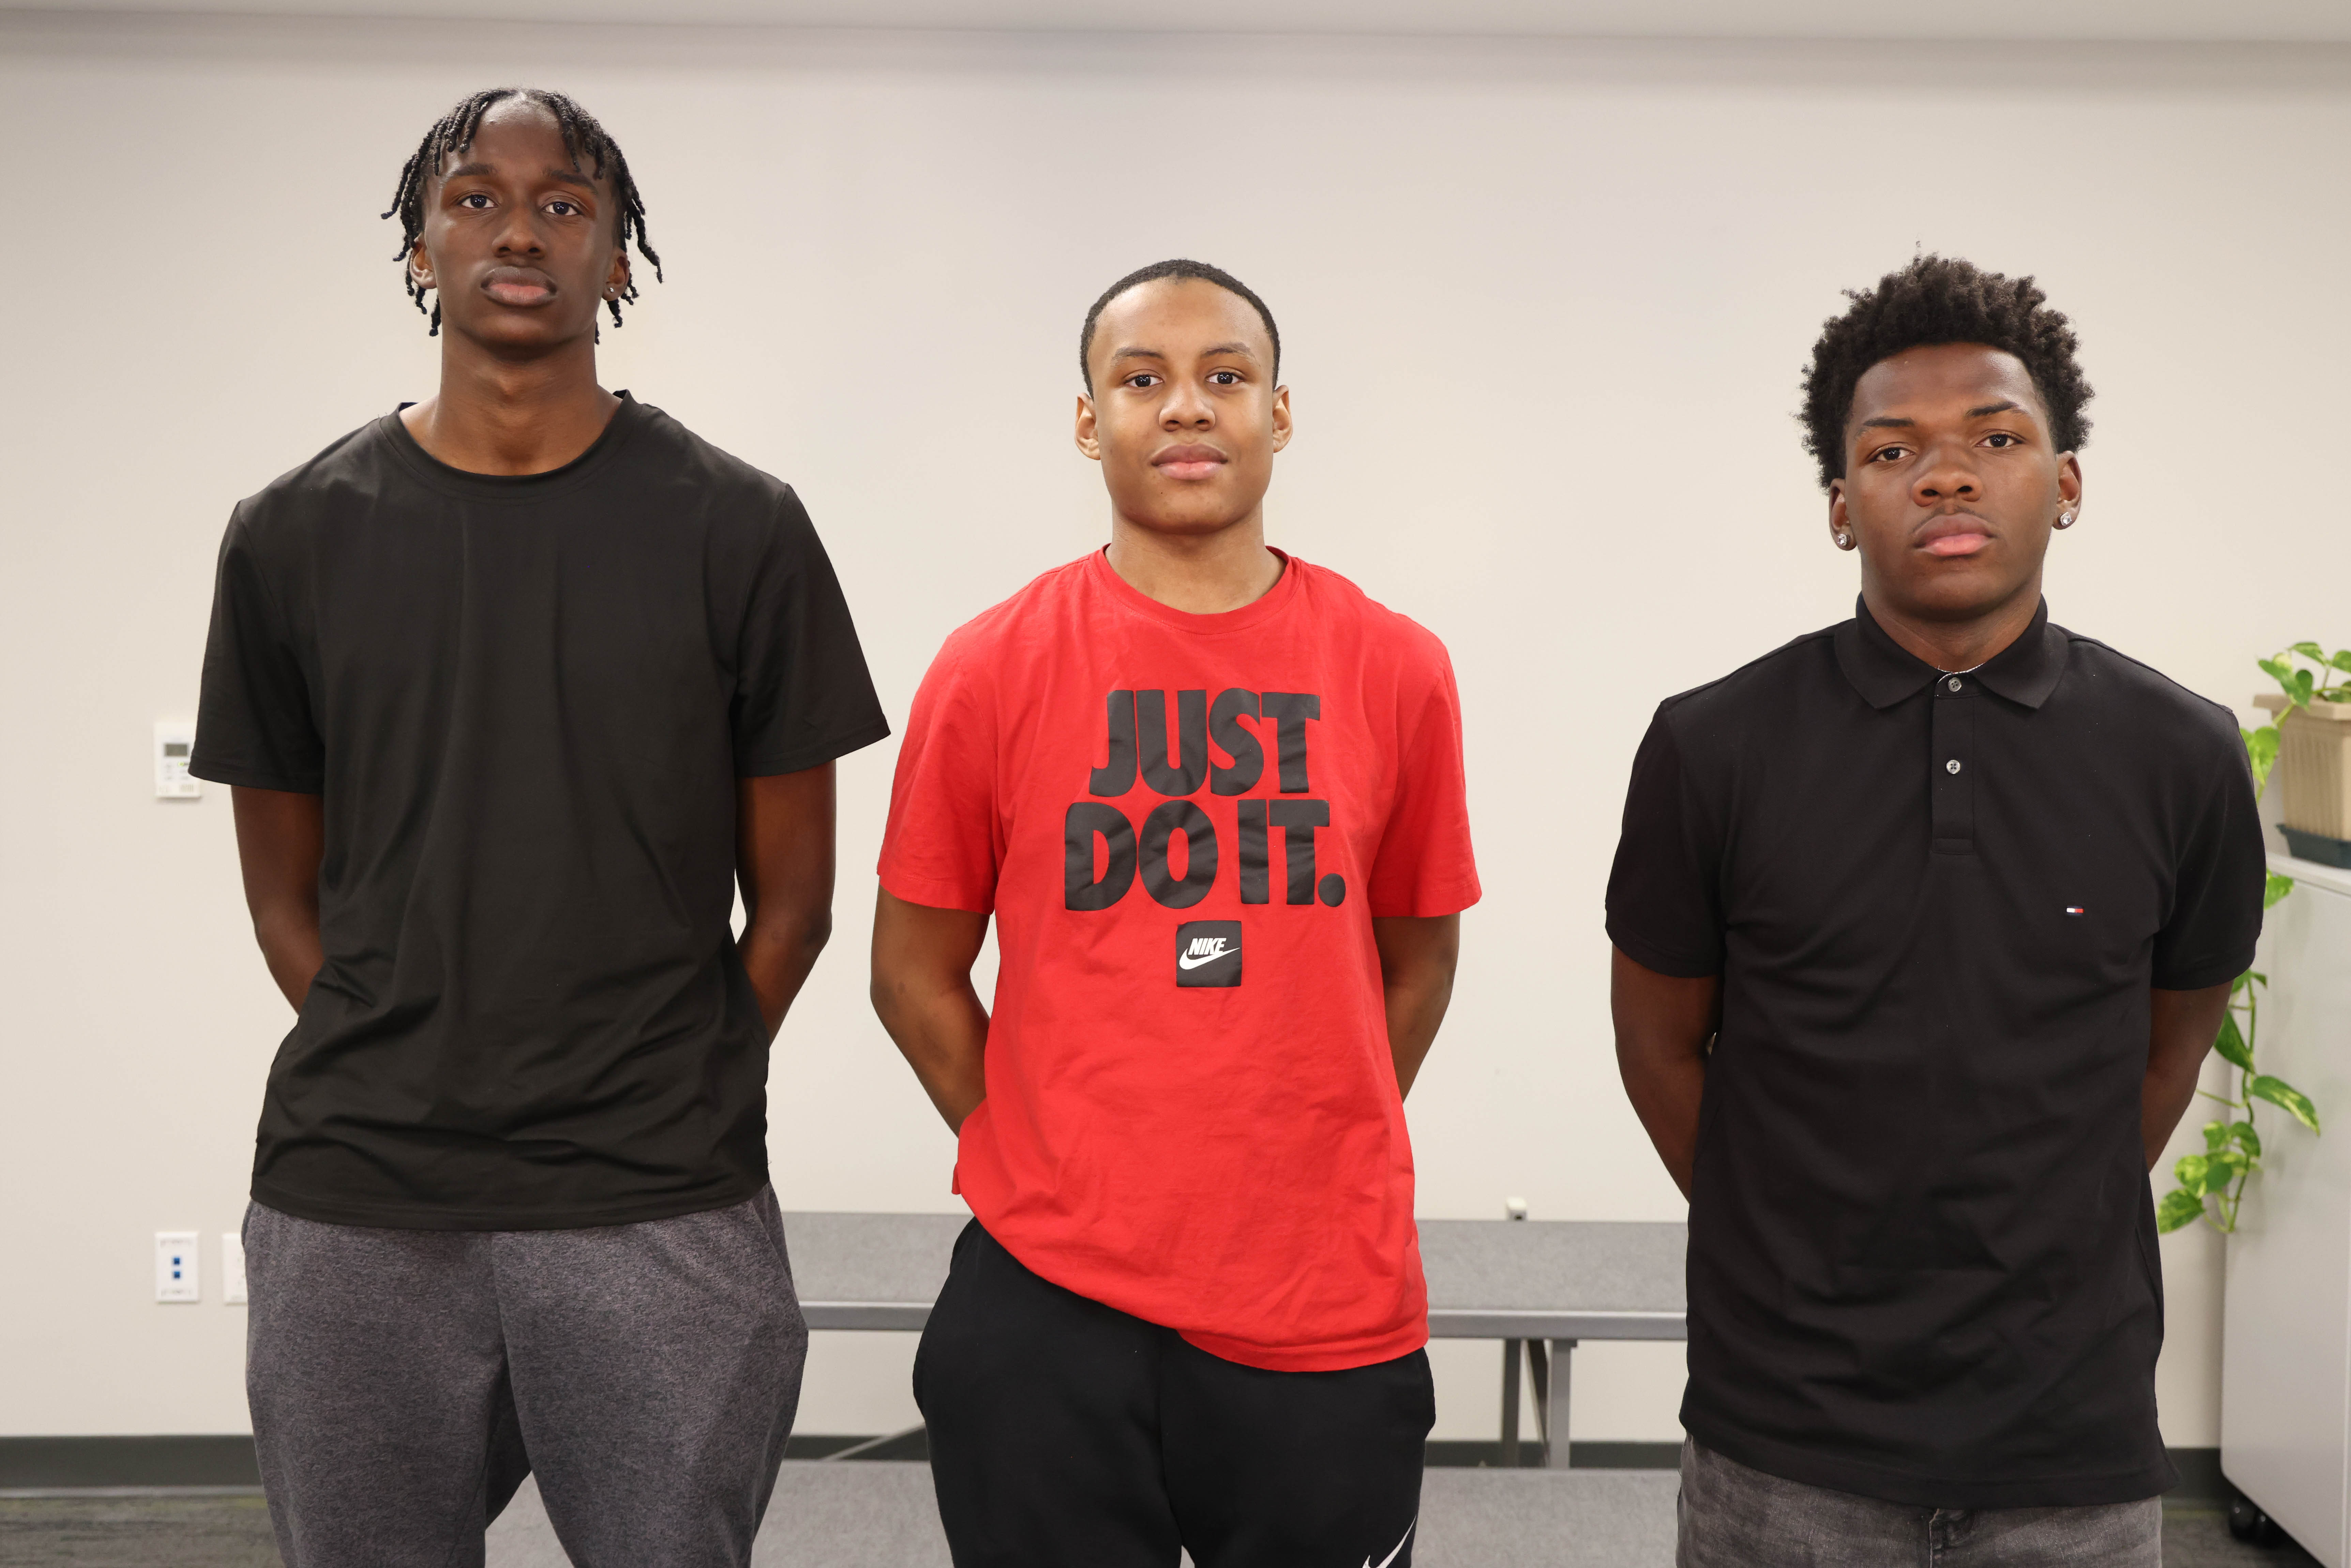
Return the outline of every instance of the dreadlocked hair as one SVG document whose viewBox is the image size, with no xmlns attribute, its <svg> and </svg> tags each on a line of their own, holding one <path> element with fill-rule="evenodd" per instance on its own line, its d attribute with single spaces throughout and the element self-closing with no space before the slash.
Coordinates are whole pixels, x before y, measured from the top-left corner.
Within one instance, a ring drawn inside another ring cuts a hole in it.
<svg viewBox="0 0 2351 1568">
<path fill-rule="evenodd" d="M 522 99 L 546 110 L 556 121 L 575 170 L 589 162 L 593 177 L 609 178 L 618 207 L 616 241 L 623 250 L 632 243 L 662 279 L 660 258 L 648 241 L 643 202 L 619 146 L 598 120 L 566 94 L 548 89 L 507 87 L 478 91 L 459 102 L 430 128 L 402 171 L 392 207 L 381 217 L 401 217 L 404 235 L 396 258 L 402 263 L 407 291 L 421 313 L 429 313 L 432 335 L 437 335 L 443 317 L 437 301 L 427 311 L 426 288 L 405 266 L 424 229 L 424 205 L 429 184 L 449 157 L 468 149 L 487 110 L 508 99 Z M 633 277 L 619 298 L 606 302 L 616 329 L 622 324 L 622 302 L 639 298 Z"/>
<path fill-rule="evenodd" d="M 2065 315 L 2046 308 L 2046 297 L 2031 277 L 2012 278 L 1980 269 L 1964 259 L 1924 254 L 1867 291 L 1846 290 L 1850 308 L 1825 323 L 1804 378 L 1802 413 L 1807 451 L 1817 460 L 1823 486 L 1845 476 L 1844 428 L 1858 382 L 1872 366 L 1915 348 L 1957 343 L 1980 344 L 2012 354 L 2024 365 L 2048 413 L 2057 451 L 2079 451 L 2091 427 L 2082 410 L 2094 394 L 2075 357 L 2079 342 Z"/>
</svg>

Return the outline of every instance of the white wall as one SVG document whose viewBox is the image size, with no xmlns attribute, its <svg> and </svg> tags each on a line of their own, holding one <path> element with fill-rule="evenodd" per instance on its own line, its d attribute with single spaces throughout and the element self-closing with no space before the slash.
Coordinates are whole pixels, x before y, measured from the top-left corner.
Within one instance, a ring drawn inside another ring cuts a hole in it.
<svg viewBox="0 0 2351 1568">
<path fill-rule="evenodd" d="M 152 1303 L 149 1233 L 236 1226 L 263 1071 L 287 1019 L 252 947 L 239 900 L 225 791 L 183 805 L 150 798 L 149 725 L 193 711 L 214 549 L 231 503 L 356 423 L 433 386 L 434 352 L 400 291 L 385 205 L 400 162 L 434 114 L 485 81 L 525 78 L 576 92 L 628 147 L 670 275 L 606 343 L 607 377 L 801 487 L 839 564 L 894 717 L 947 629 L 1105 534 L 1097 476 L 1068 444 L 1077 319 L 1113 276 L 1173 253 L 1231 267 L 1277 308 L 1300 424 L 1271 500 L 1272 536 L 1438 631 L 1462 676 L 1487 902 L 1469 916 L 1455 1011 L 1412 1103 L 1424 1214 L 1489 1218 L 1517 1193 L 1542 1218 L 1659 1218 L 1681 1210 L 1616 1086 L 1605 1022 L 1601 895 L 1626 764 L 1652 704 L 1848 612 L 1854 565 L 1829 547 L 1792 414 L 1798 368 L 1838 295 L 1929 246 L 2039 276 L 2081 327 L 2098 397 L 2085 520 L 2053 551 L 2054 612 L 2227 702 L 2256 689 L 2251 658 L 2303 635 L 2346 642 L 2337 465 L 2351 50 L 2288 48 L 1014 37 L 372 24 L 85 21 L 0 14 L 0 141 L 12 163 L 0 265 L 0 668 L 5 668 L 0 872 L 0 1433 L 239 1431 L 242 1309 Z M 774 1174 L 787 1207 L 947 1208 L 951 1145 L 862 1000 L 867 910 L 892 747 L 844 764 L 840 935 L 788 1027 L 772 1077 Z M 2217 1246 L 2196 1233 L 2166 1241 L 2173 1328 L 2160 1384 L 2171 1443 L 2217 1440 Z M 803 1430 L 874 1431 L 912 1421 L 904 1340 L 825 1338 L 812 1364 Z M 1678 1347 L 1596 1348 L 1578 1361 L 1578 1436 L 1672 1437 Z M 1440 1436 L 1491 1431 L 1494 1350 L 1442 1346 Z"/>
</svg>

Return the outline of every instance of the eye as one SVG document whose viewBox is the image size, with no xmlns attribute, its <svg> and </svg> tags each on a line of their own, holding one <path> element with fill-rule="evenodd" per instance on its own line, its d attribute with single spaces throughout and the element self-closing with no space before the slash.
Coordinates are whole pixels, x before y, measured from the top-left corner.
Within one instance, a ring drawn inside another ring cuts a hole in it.
<svg viewBox="0 0 2351 1568">
<path fill-rule="evenodd" d="M 549 211 L 559 216 L 576 215 L 581 210 L 577 204 L 565 199 L 558 199 L 548 204 Z"/>
<path fill-rule="evenodd" d="M 1158 384 L 1161 378 L 1153 372 L 1142 371 L 1127 377 L 1123 384 L 1141 390 Z"/>
<path fill-rule="evenodd" d="M 1241 383 L 1241 378 L 1238 372 L 1228 370 L 1221 370 L 1210 373 L 1208 378 L 1212 384 L 1222 386 L 1235 386 Z"/>
<path fill-rule="evenodd" d="M 2021 439 L 2011 433 L 1995 432 L 1985 438 L 1985 444 L 2000 448 L 2022 444 Z"/>
<path fill-rule="evenodd" d="M 473 210 L 486 210 L 491 204 L 490 199 L 485 193 L 475 192 L 467 193 L 458 198 L 456 204 L 462 207 L 469 207 Z"/>
<path fill-rule="evenodd" d="M 1909 450 L 1896 444 L 1878 450 L 1871 455 L 1870 461 L 1874 463 L 1896 460 L 1908 455 Z"/>
</svg>

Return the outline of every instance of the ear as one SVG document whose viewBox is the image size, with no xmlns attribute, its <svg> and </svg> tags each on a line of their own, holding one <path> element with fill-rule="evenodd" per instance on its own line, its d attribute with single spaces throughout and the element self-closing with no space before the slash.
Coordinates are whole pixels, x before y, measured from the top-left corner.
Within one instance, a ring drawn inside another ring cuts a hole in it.
<svg viewBox="0 0 2351 1568">
<path fill-rule="evenodd" d="M 427 289 L 438 287 L 430 256 L 421 235 L 413 245 L 408 261 L 408 267 L 411 278 L 418 287 Z"/>
<path fill-rule="evenodd" d="M 605 284 L 604 298 L 609 300 L 617 301 L 626 296 L 631 286 L 632 271 L 625 249 L 615 249 Z"/>
<path fill-rule="evenodd" d="M 1081 393 L 1076 402 L 1074 438 L 1078 450 L 1092 460 L 1101 461 L 1102 455 L 1098 434 L 1098 422 L 1093 399 L 1090 394 Z"/>
<path fill-rule="evenodd" d="M 2058 480 L 2058 489 L 2066 509 L 2074 513 L 2078 520 L 2084 491 L 2083 475 L 2076 455 L 2069 452 L 2061 455 Z"/>
<path fill-rule="evenodd" d="M 1272 446 L 1276 453 L 1287 447 L 1293 433 L 1292 416 L 1290 408 L 1290 391 L 1286 386 L 1279 386 L 1274 392 L 1271 410 Z"/>
<path fill-rule="evenodd" d="M 1829 486 L 1828 528 L 1834 543 L 1841 549 L 1853 548 L 1859 542 L 1851 520 L 1844 479 L 1833 479 Z M 1854 540 L 1854 546 L 1839 542 L 1840 538 Z"/>
</svg>

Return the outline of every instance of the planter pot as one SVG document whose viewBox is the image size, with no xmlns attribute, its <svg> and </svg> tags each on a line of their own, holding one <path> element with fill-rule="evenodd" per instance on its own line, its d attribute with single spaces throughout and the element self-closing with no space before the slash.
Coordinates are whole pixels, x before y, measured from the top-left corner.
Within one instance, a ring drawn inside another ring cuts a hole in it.
<svg viewBox="0 0 2351 1568">
<path fill-rule="evenodd" d="M 2351 840 L 2351 704 L 2315 702 L 2295 711 L 2280 725 L 2280 747 L 2273 772 L 2282 792 L 2280 821 L 2288 828 L 2337 841 Z M 2258 706 L 2274 715 L 2289 706 L 2282 694 L 2267 694 L 2255 698 Z"/>
</svg>

